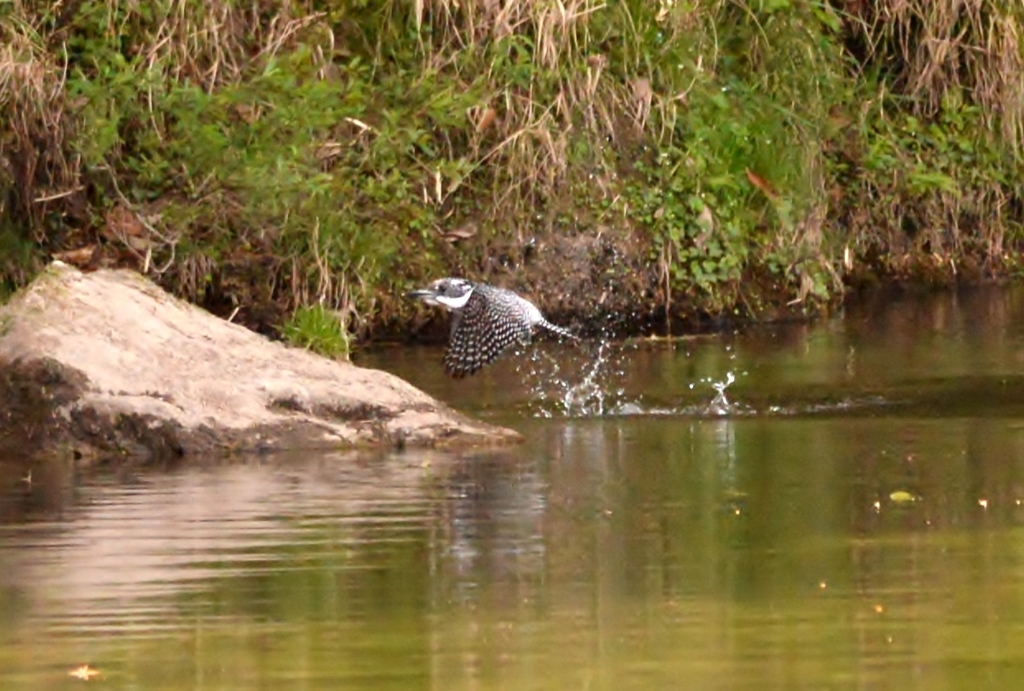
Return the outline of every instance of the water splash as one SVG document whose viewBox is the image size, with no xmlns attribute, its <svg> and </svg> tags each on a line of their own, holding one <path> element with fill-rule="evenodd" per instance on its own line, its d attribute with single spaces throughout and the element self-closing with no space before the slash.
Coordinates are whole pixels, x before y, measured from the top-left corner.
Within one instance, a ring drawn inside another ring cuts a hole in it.
<svg viewBox="0 0 1024 691">
<path fill-rule="evenodd" d="M 632 349 L 629 344 L 603 338 L 558 350 L 535 346 L 521 353 L 519 371 L 529 391 L 529 401 L 524 405 L 528 414 L 545 418 L 566 418 L 660 416 L 713 419 L 752 417 L 780 417 L 860 413 L 895 404 L 885 396 L 863 395 L 810 399 L 806 396 L 784 403 L 754 392 L 747 392 L 736 402 L 729 394 L 731 386 L 749 374 L 739 367 L 684 383 L 682 392 L 668 394 L 668 398 L 658 400 L 659 393 L 646 392 L 641 396 L 627 393 Z"/>
<path fill-rule="evenodd" d="M 622 414 L 644 415 L 684 416 L 696 418 L 748 416 L 758 414 L 756 410 L 747 404 L 731 402 L 726 394 L 727 388 L 737 381 L 737 374 L 732 371 L 727 371 L 723 380 L 718 380 L 711 377 L 705 377 L 687 385 L 690 391 L 696 391 L 698 387 L 709 386 L 715 393 L 709 402 L 705 399 L 694 402 L 679 401 L 673 405 L 665 406 L 652 406 Z M 740 376 L 747 373 L 741 371 Z M 702 398 L 707 394 L 699 394 Z"/>
<path fill-rule="evenodd" d="M 707 411 L 709 414 L 721 416 L 730 414 L 732 407 L 725 394 L 725 390 L 736 381 L 734 373 L 730 370 L 726 375 L 726 381 L 712 382 L 712 387 L 716 390 L 716 395 L 707 407 Z"/>
<path fill-rule="evenodd" d="M 692 392 L 699 385 L 709 386 L 715 391 L 712 399 L 690 404 L 680 403 L 666 408 L 626 398 L 625 388 L 628 348 L 605 337 L 598 341 L 581 344 L 573 357 L 556 359 L 548 349 L 534 347 L 524 354 L 522 371 L 530 393 L 529 409 L 535 416 L 548 418 L 563 417 L 577 418 L 588 417 L 654 415 L 684 415 L 694 417 L 719 417 L 752 414 L 752 410 L 741 404 L 731 402 L 725 392 L 737 380 L 737 374 L 731 370 L 726 372 L 723 379 L 706 377 L 687 385 Z"/>
<path fill-rule="evenodd" d="M 610 340 L 600 339 L 595 347 L 593 343 L 584 343 L 578 347 L 584 352 L 581 357 L 572 358 L 568 363 L 578 363 L 579 367 L 571 370 L 568 366 L 564 367 L 544 349 L 532 348 L 528 362 L 527 381 L 530 389 L 531 407 L 538 417 L 596 417 L 612 414 L 615 407 L 619 405 L 624 392 L 621 382 L 625 375 L 621 360 L 621 351 L 615 348 Z"/>
</svg>

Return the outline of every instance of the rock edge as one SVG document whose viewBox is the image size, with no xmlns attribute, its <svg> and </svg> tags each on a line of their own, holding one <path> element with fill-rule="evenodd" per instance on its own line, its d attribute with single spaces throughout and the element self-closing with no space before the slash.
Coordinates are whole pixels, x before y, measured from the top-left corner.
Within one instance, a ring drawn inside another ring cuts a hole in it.
<svg viewBox="0 0 1024 691">
<path fill-rule="evenodd" d="M 301 448 L 347 448 L 369 445 L 463 446 L 503 444 L 522 440 L 517 432 L 468 419 L 392 374 L 331 360 L 270 340 L 169 295 L 146 278 L 129 270 L 103 270 L 86 274 L 57 261 L 0 310 L 0 392 L 6 404 L 0 419 L 0 452 L 36 455 L 69 452 L 81 460 L 125 456 L 152 458 L 205 454 L 221 451 L 266 451 Z"/>
</svg>

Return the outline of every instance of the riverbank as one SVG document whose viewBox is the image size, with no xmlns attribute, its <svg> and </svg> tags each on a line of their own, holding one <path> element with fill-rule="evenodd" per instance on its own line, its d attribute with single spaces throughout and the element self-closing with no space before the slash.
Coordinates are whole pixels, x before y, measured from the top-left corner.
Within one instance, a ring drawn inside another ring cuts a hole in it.
<svg viewBox="0 0 1024 691">
<path fill-rule="evenodd" d="M 130 266 L 179 296 L 258 331 L 339 356 L 355 341 L 417 334 L 444 326 L 401 296 L 438 275 L 460 275 L 523 291 L 551 316 L 585 331 L 669 331 L 718 320 L 807 316 L 832 308 L 851 287 L 895 280 L 929 284 L 1012 278 L 1019 273 L 1024 224 L 1023 111 L 1018 75 L 1024 70 L 1024 8 L 986 0 L 967 7 L 955 0 L 809 3 L 718 0 L 697 5 L 643 0 L 456 4 L 342 0 L 268 8 L 192 0 L 160 0 L 150 5 L 90 0 L 59 4 L 30 0 L 13 4 L 0 21 L 0 281 L 8 293 L 25 284 L 54 257 L 84 269 Z"/>
</svg>

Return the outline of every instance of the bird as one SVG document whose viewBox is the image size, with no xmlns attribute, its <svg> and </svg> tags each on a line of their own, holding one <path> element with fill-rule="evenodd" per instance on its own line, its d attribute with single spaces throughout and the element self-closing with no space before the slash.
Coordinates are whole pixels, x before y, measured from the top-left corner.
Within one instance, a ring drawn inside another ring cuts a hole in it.
<svg viewBox="0 0 1024 691">
<path fill-rule="evenodd" d="M 482 283 L 476 283 L 462 278 L 449 277 L 436 280 L 426 288 L 408 292 L 407 297 L 422 300 L 425 304 L 444 308 L 451 313 L 449 341 L 443 359 L 446 372 L 455 379 L 471 375 L 492 362 L 507 348 L 513 344 L 529 344 L 536 328 L 540 327 L 565 338 L 580 340 L 572 332 L 548 321 L 534 304 L 512 291 Z"/>
</svg>

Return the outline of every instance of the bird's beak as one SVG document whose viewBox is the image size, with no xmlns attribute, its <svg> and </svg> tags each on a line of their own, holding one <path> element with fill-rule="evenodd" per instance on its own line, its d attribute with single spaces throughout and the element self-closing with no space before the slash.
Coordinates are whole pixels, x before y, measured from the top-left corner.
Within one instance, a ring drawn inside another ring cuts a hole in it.
<svg viewBox="0 0 1024 691">
<path fill-rule="evenodd" d="M 406 293 L 406 297 L 416 299 L 421 299 L 428 305 L 434 306 L 438 305 L 436 298 L 438 293 L 434 290 L 428 289 L 416 289 L 418 290 L 413 290 Z"/>
</svg>

